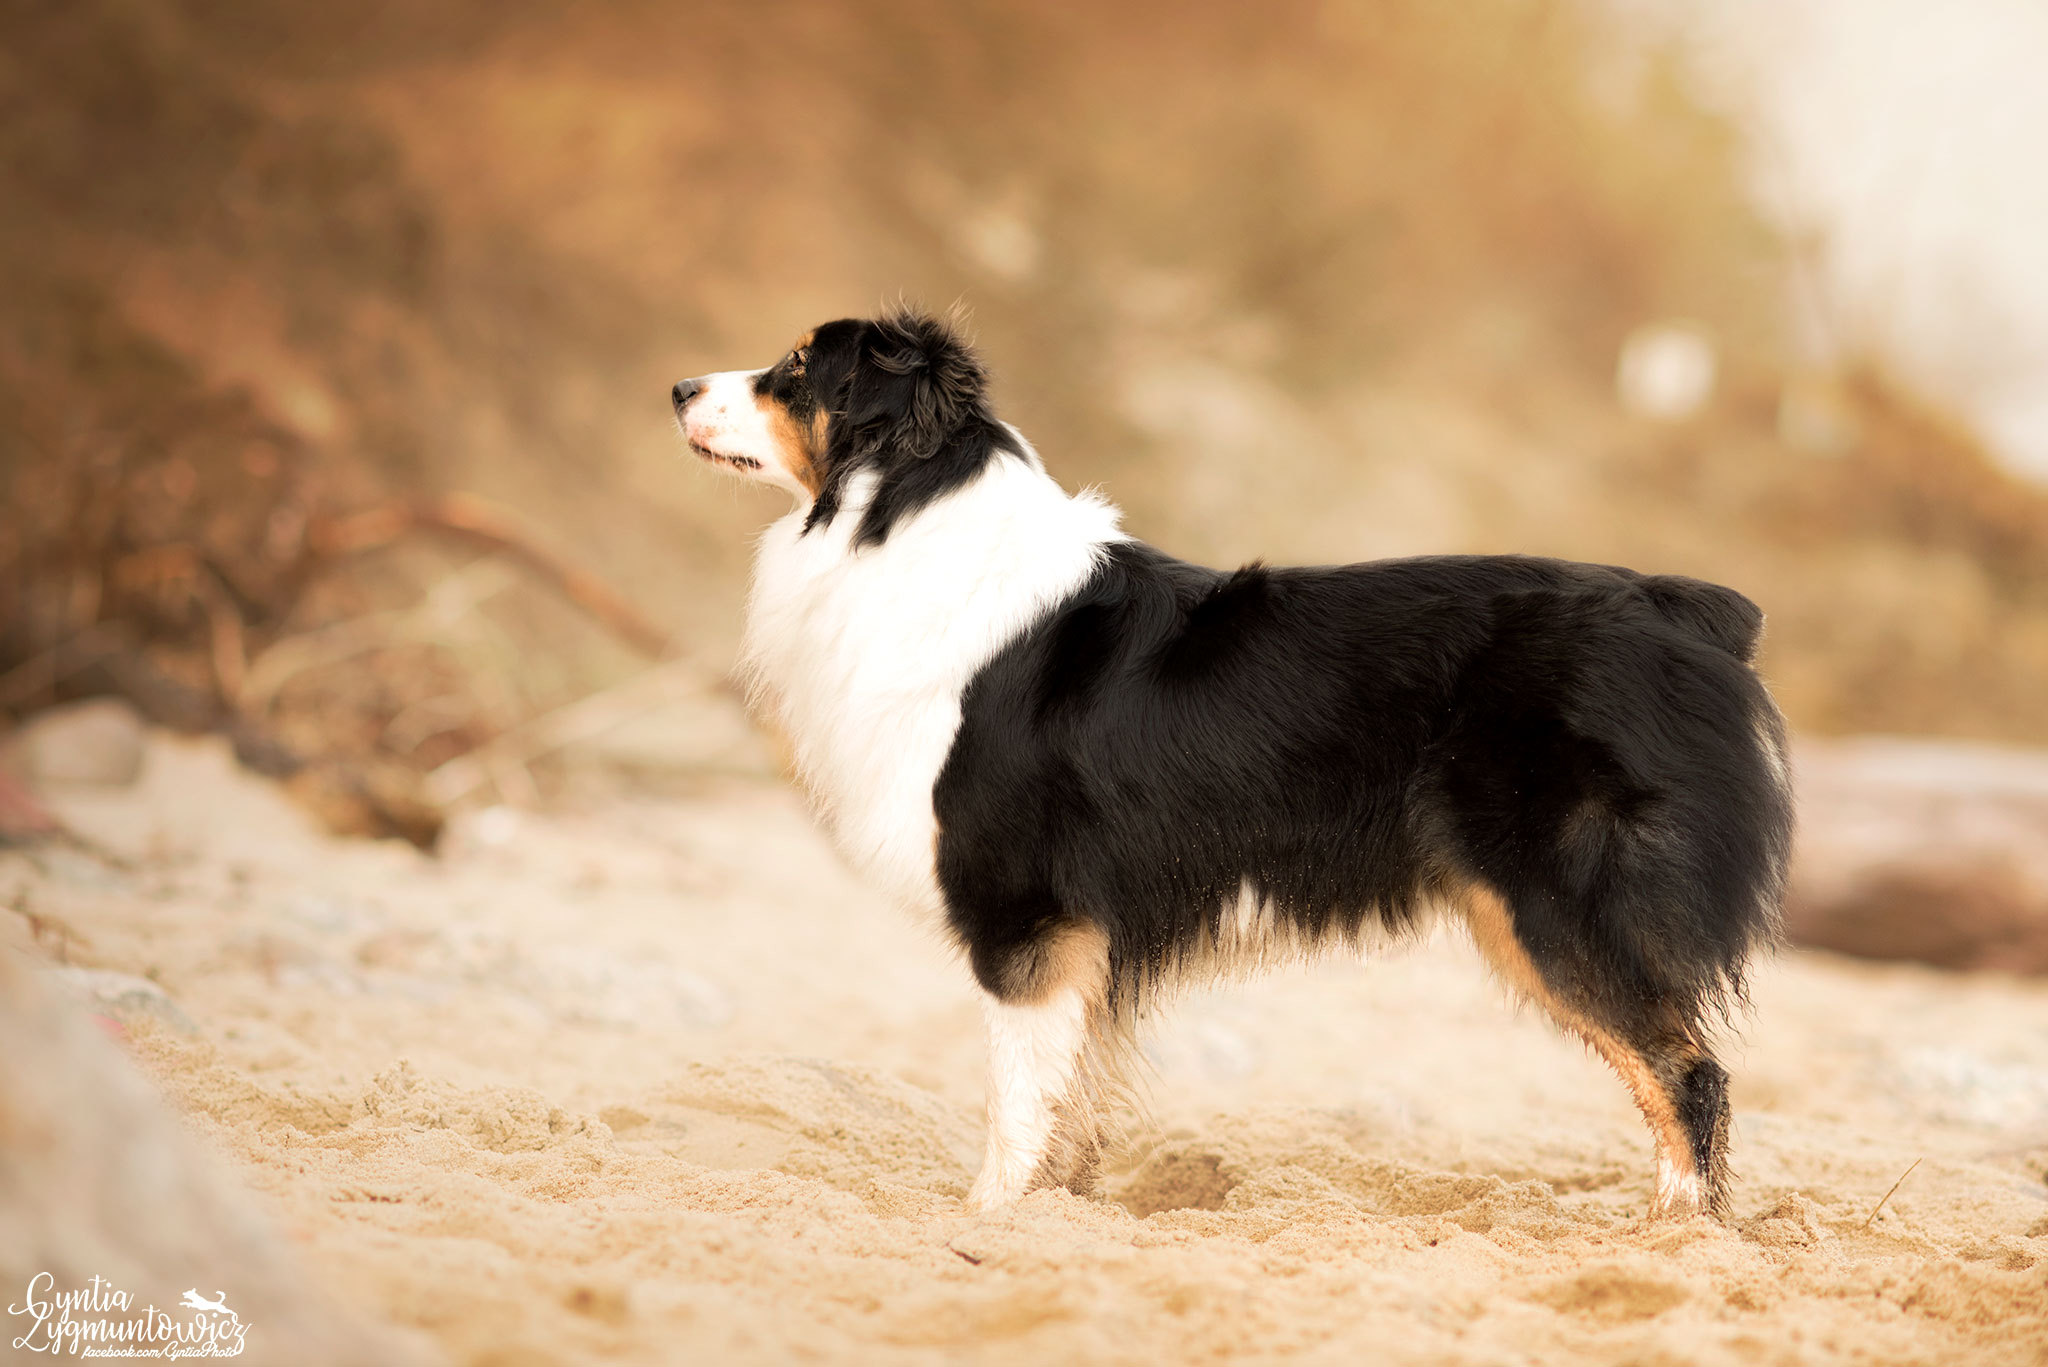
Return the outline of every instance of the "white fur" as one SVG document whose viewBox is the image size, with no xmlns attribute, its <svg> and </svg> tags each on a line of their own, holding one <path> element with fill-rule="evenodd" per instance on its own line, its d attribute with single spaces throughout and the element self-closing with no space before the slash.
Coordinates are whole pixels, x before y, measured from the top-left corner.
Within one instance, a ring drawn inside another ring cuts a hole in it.
<svg viewBox="0 0 2048 1367">
<path fill-rule="evenodd" d="M 1697 1172 L 1690 1163 L 1678 1159 L 1660 1148 L 1656 1158 L 1657 1169 L 1656 1192 L 1653 1209 L 1661 1214 L 1701 1210 L 1703 1201 L 1700 1179 Z"/>
<path fill-rule="evenodd" d="M 1044 1158 L 1058 1122 L 1055 1106 L 1074 1087 L 1087 1036 L 1087 999 L 1079 987 L 1060 991 L 1044 1004 L 1032 1006 L 1005 1005 L 992 997 L 982 999 L 988 1041 L 987 1116 L 988 1128 L 984 1163 L 968 1197 L 971 1206 L 984 1212 L 1023 1196 Z"/>
<path fill-rule="evenodd" d="M 1089 579 L 1107 545 L 1124 539 L 1115 509 L 1090 493 L 1070 497 L 1030 456 L 997 456 L 974 481 L 895 525 L 883 545 L 854 550 L 851 540 L 875 485 L 865 472 L 851 480 L 832 523 L 803 532 L 804 505 L 770 527 L 760 542 L 749 603 L 744 658 L 751 684 L 792 742 L 800 776 L 848 860 L 918 914 L 935 917 L 943 911 L 936 877 L 933 787 L 959 726 L 961 693 L 977 671 L 1014 638 Z"/>
<path fill-rule="evenodd" d="M 797 471 L 790 468 L 782 443 L 777 440 L 769 415 L 752 386 L 762 370 L 714 373 L 703 378 L 703 389 L 692 399 L 679 419 L 686 439 L 695 446 L 728 459 L 736 457 L 753 463 L 757 469 L 737 472 L 770 483 L 804 499 L 810 496 Z"/>
<path fill-rule="evenodd" d="M 1167 979 L 1156 987 L 1208 985 L 1219 977 L 1246 978 L 1284 965 L 1307 962 L 1333 952 L 1378 953 L 1392 948 L 1404 937 L 1421 940 L 1444 914 L 1443 906 L 1430 901 L 1417 908 L 1414 921 L 1398 933 L 1388 931 L 1378 913 L 1364 915 L 1349 934 L 1326 934 L 1319 938 L 1305 935 L 1245 878 L 1234 896 L 1224 901 L 1213 933 L 1206 934 L 1196 943 L 1184 961 L 1169 966 Z"/>
<path fill-rule="evenodd" d="M 1206 936 L 1182 971 L 1196 982 L 1206 982 L 1218 975 L 1248 975 L 1264 969 L 1305 958 L 1318 947 L 1306 944 L 1288 919 L 1280 916 L 1270 901 L 1261 897 L 1248 879 L 1241 881 L 1236 897 L 1224 901 L 1214 935 Z"/>
<path fill-rule="evenodd" d="M 1769 716 L 1761 713 L 1752 721 L 1755 739 L 1764 757 L 1773 782 L 1781 789 L 1789 791 L 1792 785 L 1792 777 L 1782 734 Z"/>
</svg>

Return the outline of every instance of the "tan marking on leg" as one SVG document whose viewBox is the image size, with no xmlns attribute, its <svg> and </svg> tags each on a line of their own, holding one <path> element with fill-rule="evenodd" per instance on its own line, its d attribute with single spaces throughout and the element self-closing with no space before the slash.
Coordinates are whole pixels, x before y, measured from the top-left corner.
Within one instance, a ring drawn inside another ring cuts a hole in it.
<svg viewBox="0 0 2048 1367">
<path fill-rule="evenodd" d="M 1017 954 L 1002 984 L 1004 1001 L 1022 1005 L 1036 1005 L 1067 988 L 1081 988 L 1092 1009 L 1100 1007 L 1108 984 L 1109 942 L 1106 933 L 1094 923 L 1073 921 L 1046 933 L 1039 943 Z"/>
<path fill-rule="evenodd" d="M 1657 1151 L 1658 1181 L 1653 1211 L 1678 1213 L 1700 1210 L 1703 1198 L 1690 1139 L 1666 1089 L 1638 1050 L 1556 996 L 1514 933 L 1510 909 L 1493 889 L 1474 884 L 1463 898 L 1462 909 L 1476 947 L 1509 987 L 1543 1007 L 1562 1028 L 1582 1038 L 1626 1084 L 1652 1132 Z"/>
</svg>

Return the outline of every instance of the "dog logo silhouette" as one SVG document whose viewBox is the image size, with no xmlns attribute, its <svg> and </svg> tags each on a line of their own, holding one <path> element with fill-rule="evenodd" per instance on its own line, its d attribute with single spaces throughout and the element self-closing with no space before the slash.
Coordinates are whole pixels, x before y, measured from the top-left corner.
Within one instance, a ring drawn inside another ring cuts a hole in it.
<svg viewBox="0 0 2048 1367">
<path fill-rule="evenodd" d="M 225 1305 L 225 1291 L 217 1291 L 215 1299 L 209 1300 L 200 1295 L 195 1288 L 184 1291 L 180 1304 L 185 1308 L 220 1313 L 232 1316 L 236 1314 Z"/>
</svg>

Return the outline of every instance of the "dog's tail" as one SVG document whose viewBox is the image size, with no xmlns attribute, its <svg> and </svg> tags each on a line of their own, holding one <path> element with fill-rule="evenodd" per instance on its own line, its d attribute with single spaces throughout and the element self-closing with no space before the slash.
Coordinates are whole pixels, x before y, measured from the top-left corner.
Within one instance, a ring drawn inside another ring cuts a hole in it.
<svg viewBox="0 0 2048 1367">
<path fill-rule="evenodd" d="M 1753 662 L 1762 637 L 1764 613 L 1752 600 L 1734 590 L 1704 581 L 1677 575 L 1646 576 L 1640 585 L 1654 606 L 1670 621 L 1700 637 L 1746 664 Z"/>
</svg>

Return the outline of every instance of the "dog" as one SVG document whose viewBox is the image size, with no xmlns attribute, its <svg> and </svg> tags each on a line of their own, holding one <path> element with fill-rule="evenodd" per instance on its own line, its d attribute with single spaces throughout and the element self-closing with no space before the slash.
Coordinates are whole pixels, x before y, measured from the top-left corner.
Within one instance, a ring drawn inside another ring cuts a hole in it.
<svg viewBox="0 0 2048 1367">
<path fill-rule="evenodd" d="M 1421 930 L 1444 912 L 1460 918 L 1499 978 L 1589 1045 L 1622 1078 L 1653 1133 L 1657 1166 L 1653 1213 L 1728 1214 L 1728 1076 L 1712 1054 L 1716 1026 L 1742 998 L 1746 962 L 1776 936 L 1793 820 L 1783 720 L 1752 666 L 1764 619 L 1744 595 L 1690 578 L 1524 556 L 1446 555 L 1315 568 L 1209 569 L 1178 560 L 1120 531 L 1118 511 L 1094 493 L 1068 494 L 1019 432 L 994 415 L 984 365 L 949 323 L 912 310 L 820 325 L 770 367 L 683 380 L 671 395 L 682 437 L 704 463 L 792 494 L 796 506 L 761 536 L 747 606 L 742 667 L 754 704 L 788 736 L 800 781 L 849 862 L 959 945 L 982 992 L 988 1053 L 987 1150 L 968 1202 L 987 1211 L 1040 1187 L 1092 1190 L 1139 1019 L 1176 985 Z"/>
</svg>

